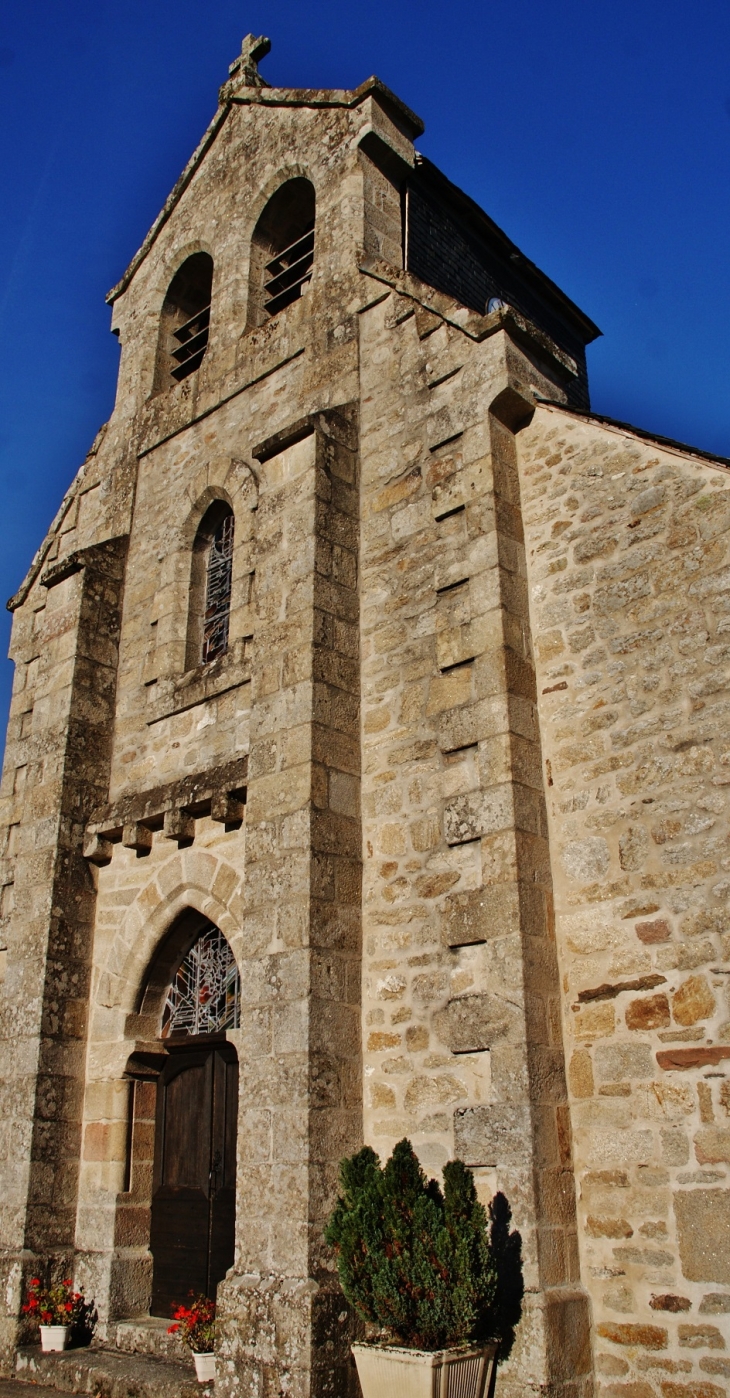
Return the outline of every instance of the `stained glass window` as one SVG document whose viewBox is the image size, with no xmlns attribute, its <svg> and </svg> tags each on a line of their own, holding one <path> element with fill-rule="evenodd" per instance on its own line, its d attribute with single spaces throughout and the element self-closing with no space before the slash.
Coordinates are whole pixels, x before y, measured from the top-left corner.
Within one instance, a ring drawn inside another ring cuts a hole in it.
<svg viewBox="0 0 730 1398">
<path fill-rule="evenodd" d="M 203 664 L 209 662 L 226 652 L 228 643 L 231 595 L 234 530 L 234 515 L 228 512 L 219 524 L 211 541 L 208 554 L 202 655 Z"/>
<path fill-rule="evenodd" d="M 240 979 L 238 969 L 228 941 L 214 924 L 209 923 L 182 961 L 169 988 L 163 1011 L 162 1038 L 179 1034 L 198 1035 L 238 1028 L 240 1023 Z"/>
</svg>

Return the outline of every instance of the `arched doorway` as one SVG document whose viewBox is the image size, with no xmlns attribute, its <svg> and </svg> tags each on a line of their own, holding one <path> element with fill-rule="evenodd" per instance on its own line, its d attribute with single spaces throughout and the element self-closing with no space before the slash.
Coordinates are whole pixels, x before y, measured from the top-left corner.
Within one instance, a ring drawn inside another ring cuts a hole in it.
<svg viewBox="0 0 730 1398">
<path fill-rule="evenodd" d="M 167 1053 L 157 1084 L 157 1091 L 150 1241 L 153 1264 L 151 1314 L 169 1317 L 178 1304 L 187 1300 L 190 1291 L 215 1296 L 216 1287 L 234 1261 L 238 1064 L 235 1048 L 225 1040 L 225 1031 L 239 1026 L 240 979 L 229 942 L 213 923 L 206 921 L 169 980 L 162 1016 L 162 1037 Z"/>
</svg>

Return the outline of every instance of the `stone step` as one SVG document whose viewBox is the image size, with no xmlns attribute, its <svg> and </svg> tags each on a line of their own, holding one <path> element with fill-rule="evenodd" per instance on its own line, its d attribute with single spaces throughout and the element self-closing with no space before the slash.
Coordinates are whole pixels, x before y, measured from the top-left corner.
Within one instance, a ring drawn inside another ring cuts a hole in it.
<svg viewBox="0 0 730 1398">
<path fill-rule="evenodd" d="M 213 1385 L 198 1385 L 192 1360 L 182 1363 L 150 1354 L 128 1354 L 115 1349 L 94 1346 L 44 1355 L 38 1347 L 19 1349 L 16 1356 L 16 1378 L 22 1381 L 29 1398 L 35 1398 L 39 1387 L 54 1388 L 65 1393 L 93 1394 L 95 1398 L 202 1398 L 213 1393 Z"/>
<path fill-rule="evenodd" d="M 165 1319 L 145 1315 L 109 1323 L 105 1348 L 114 1348 L 124 1353 L 154 1355 L 164 1359 L 170 1359 L 190 1367 L 191 1363 L 190 1353 L 177 1334 L 168 1335 L 168 1327 L 172 1322 Z"/>
<path fill-rule="evenodd" d="M 30 1385 L 17 1379 L 0 1379 L 0 1398 L 66 1398 L 59 1389 L 36 1384 Z"/>
</svg>

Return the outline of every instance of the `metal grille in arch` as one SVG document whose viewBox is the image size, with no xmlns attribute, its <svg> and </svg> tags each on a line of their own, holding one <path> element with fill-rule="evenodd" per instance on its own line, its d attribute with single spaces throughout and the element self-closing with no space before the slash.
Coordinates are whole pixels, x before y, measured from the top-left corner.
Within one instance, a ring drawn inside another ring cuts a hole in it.
<svg viewBox="0 0 730 1398">
<path fill-rule="evenodd" d="M 230 945 L 217 927 L 210 922 L 184 958 L 169 988 L 163 1011 L 162 1037 L 179 1034 L 200 1035 L 240 1027 L 240 976 Z"/>
<path fill-rule="evenodd" d="M 234 530 L 234 515 L 230 513 L 224 517 L 217 529 L 210 544 L 208 558 L 202 658 L 203 663 L 208 663 L 226 652 L 228 645 L 231 597 Z"/>
</svg>

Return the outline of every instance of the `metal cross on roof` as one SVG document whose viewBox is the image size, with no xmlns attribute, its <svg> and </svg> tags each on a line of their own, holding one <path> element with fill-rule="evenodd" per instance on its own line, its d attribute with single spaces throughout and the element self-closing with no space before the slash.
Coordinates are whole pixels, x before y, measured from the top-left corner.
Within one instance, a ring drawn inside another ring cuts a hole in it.
<svg viewBox="0 0 730 1398">
<path fill-rule="evenodd" d="M 241 54 L 229 68 L 230 78 L 234 78 L 242 85 L 255 87 L 263 85 L 263 81 L 258 72 L 258 62 L 268 54 L 271 48 L 271 41 L 266 36 L 257 36 L 250 33 L 242 40 Z"/>
</svg>

